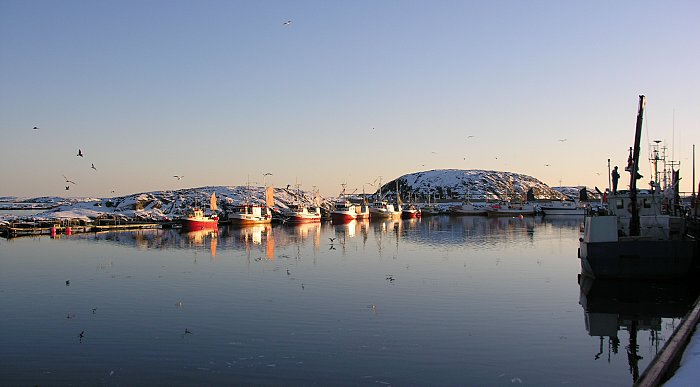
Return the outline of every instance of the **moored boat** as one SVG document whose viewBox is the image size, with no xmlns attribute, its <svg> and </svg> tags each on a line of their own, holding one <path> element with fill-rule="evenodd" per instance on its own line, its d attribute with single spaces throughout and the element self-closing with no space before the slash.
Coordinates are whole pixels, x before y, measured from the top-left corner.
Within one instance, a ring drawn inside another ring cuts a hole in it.
<svg viewBox="0 0 700 387">
<path fill-rule="evenodd" d="M 358 219 L 357 218 L 356 206 L 347 200 L 340 200 L 336 202 L 333 209 L 330 213 L 333 223 L 343 223 Z"/>
<path fill-rule="evenodd" d="M 247 198 L 245 203 L 233 206 L 227 213 L 227 219 L 229 224 L 236 225 L 244 225 L 267 224 L 272 222 L 273 215 L 271 209 L 274 205 L 274 187 L 269 187 L 265 186 L 265 204 L 263 205 L 252 203 L 250 197 Z M 248 186 L 248 192 L 250 192 L 250 188 Z"/>
<path fill-rule="evenodd" d="M 370 212 L 368 203 L 363 199 L 362 203 L 358 204 L 355 205 L 355 209 L 356 217 L 357 220 L 366 220 L 370 219 Z"/>
<path fill-rule="evenodd" d="M 245 203 L 241 205 L 233 206 L 227 214 L 228 222 L 233 225 L 243 225 L 264 224 L 272 222 L 272 213 L 269 207 L 261 205 Z"/>
<path fill-rule="evenodd" d="M 487 211 L 488 207 L 486 204 L 478 204 L 467 201 L 460 205 L 454 206 L 449 207 L 449 213 L 453 215 L 470 215 L 474 216 L 487 215 Z"/>
<path fill-rule="evenodd" d="M 652 179 L 654 190 L 637 190 L 636 182 L 641 176 L 638 171 L 642 120 L 645 98 L 640 96 L 634 148 L 630 148 L 629 164 L 626 169 L 630 174 L 630 190 L 614 192 L 608 196 L 608 212 L 603 215 L 591 215 L 584 218 L 584 235 L 580 240 L 579 255 L 582 272 L 595 278 L 639 279 L 664 279 L 684 277 L 690 274 L 695 268 L 697 257 L 697 241 L 685 233 L 685 219 L 674 212 L 673 192 L 679 181 L 677 171 L 671 171 L 673 177 L 671 185 L 661 190 L 658 183 Z"/>
<path fill-rule="evenodd" d="M 321 212 L 320 207 L 314 207 L 310 210 L 307 206 L 300 204 L 291 204 L 288 208 L 281 211 L 285 223 L 302 223 L 321 222 Z"/>
<path fill-rule="evenodd" d="M 371 219 L 386 219 L 399 218 L 401 215 L 401 210 L 399 207 L 398 209 L 392 204 L 385 200 L 379 200 L 370 204 L 369 210 Z"/>
<path fill-rule="evenodd" d="M 317 192 L 314 192 L 314 206 L 310 209 L 304 202 L 302 194 L 299 185 L 297 185 L 296 200 L 295 204 L 290 204 L 287 208 L 281 210 L 281 215 L 284 223 L 307 223 L 320 222 L 322 217 L 320 205 L 320 197 Z"/>
<path fill-rule="evenodd" d="M 488 216 L 527 216 L 535 214 L 535 208 L 533 204 L 527 203 L 523 203 L 501 202 L 503 203 L 494 204 L 486 208 L 486 212 Z"/>
<path fill-rule="evenodd" d="M 567 201 L 561 200 L 563 201 L 554 201 L 543 203 L 539 205 L 541 211 L 545 216 L 552 215 L 563 215 L 584 216 L 587 211 L 587 207 L 579 202 Z"/>
<path fill-rule="evenodd" d="M 401 213 L 401 218 L 406 219 L 418 218 L 421 217 L 421 210 L 414 205 L 412 204 L 408 204 L 407 206 L 402 208 Z"/>
<path fill-rule="evenodd" d="M 207 229 L 217 229 L 219 219 L 217 214 L 205 215 L 203 210 L 198 207 L 194 207 L 187 210 L 183 216 L 179 218 L 179 221 L 182 226 L 182 229 L 186 231 L 195 231 Z"/>
<path fill-rule="evenodd" d="M 212 193 L 210 200 L 210 208 L 213 214 L 205 215 L 204 210 L 196 205 L 196 199 L 195 202 L 195 206 L 188 209 L 185 214 L 178 219 L 184 231 L 195 231 L 209 229 L 217 229 L 218 227 L 219 217 L 217 213 L 216 198 L 215 193 Z"/>
</svg>

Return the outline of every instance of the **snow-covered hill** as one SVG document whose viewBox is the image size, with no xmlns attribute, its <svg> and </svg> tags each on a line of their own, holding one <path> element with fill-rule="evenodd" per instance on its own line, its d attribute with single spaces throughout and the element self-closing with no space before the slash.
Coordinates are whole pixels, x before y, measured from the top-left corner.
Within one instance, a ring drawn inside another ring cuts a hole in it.
<svg viewBox="0 0 700 387">
<path fill-rule="evenodd" d="M 479 170 L 470 170 L 448 169 L 446 170 L 434 170 L 407 174 L 389 182 L 382 186 L 382 193 L 395 194 L 397 185 L 402 198 L 415 197 L 419 200 L 427 200 L 428 197 L 442 199 L 460 199 L 469 198 L 473 200 L 526 200 L 526 192 L 532 188 L 536 199 L 566 199 L 565 195 L 551 188 L 533 177 L 517 173 Z"/>
</svg>

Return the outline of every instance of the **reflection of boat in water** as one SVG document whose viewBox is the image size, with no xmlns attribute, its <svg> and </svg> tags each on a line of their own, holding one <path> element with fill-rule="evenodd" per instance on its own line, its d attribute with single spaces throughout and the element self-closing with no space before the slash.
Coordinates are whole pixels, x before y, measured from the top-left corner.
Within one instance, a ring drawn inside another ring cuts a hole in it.
<svg viewBox="0 0 700 387">
<path fill-rule="evenodd" d="M 596 355 L 596 360 L 606 353 L 605 344 L 607 338 L 607 361 L 618 354 L 620 343 L 618 332 L 625 331 L 629 334 L 629 342 L 625 348 L 633 381 L 639 378 L 640 361 L 651 362 L 651 358 L 644 359 L 640 354 L 652 351 L 656 353 L 660 352 L 664 318 L 681 320 L 691 308 L 700 292 L 700 288 L 693 280 L 661 281 L 654 282 L 634 280 L 593 279 L 582 274 L 579 278 L 580 292 L 579 304 L 583 307 L 586 329 L 590 336 L 598 336 L 600 340 L 599 351 Z M 638 334 L 643 331 L 649 331 L 650 340 L 638 340 Z M 640 344 L 649 343 L 649 350 L 640 351 Z"/>
<path fill-rule="evenodd" d="M 237 238 L 238 240 L 246 242 L 251 242 L 257 245 L 262 244 L 263 240 L 263 235 L 271 235 L 272 225 L 268 223 L 266 224 L 255 224 L 238 227 L 233 227 L 229 228 L 228 232 Z"/>
<path fill-rule="evenodd" d="M 216 230 L 209 229 L 205 229 L 193 231 L 188 231 L 183 228 L 180 235 L 186 240 L 189 246 L 198 247 L 205 247 L 208 243 L 212 257 L 216 256 L 217 247 L 218 243 L 218 234 Z"/>
<path fill-rule="evenodd" d="M 179 218 L 179 222 L 181 225 L 183 230 L 189 231 L 209 229 L 217 229 L 219 219 L 217 212 L 216 198 L 215 193 L 212 193 L 210 200 L 210 208 L 213 213 L 210 215 L 205 215 L 204 210 L 196 205 L 196 197 L 195 200 L 195 205 L 187 210 L 185 214 Z"/>
<path fill-rule="evenodd" d="M 635 145 L 630 151 L 627 170 L 630 174 L 630 191 L 617 191 L 608 196 L 608 215 L 585 216 L 584 235 L 580 240 L 579 255 L 583 272 L 596 278 L 641 278 L 654 279 L 683 277 L 691 273 L 696 263 L 697 241 L 685 235 L 685 222 L 683 218 L 672 213 L 674 206 L 669 194 L 678 186 L 679 179 L 677 171 L 671 171 L 672 181 L 671 186 L 662 191 L 654 177 L 652 190 L 637 190 L 636 181 L 643 176 L 638 173 L 639 151 L 645 96 L 640 96 L 635 137 Z M 658 162 L 658 156 L 653 162 Z"/>
</svg>

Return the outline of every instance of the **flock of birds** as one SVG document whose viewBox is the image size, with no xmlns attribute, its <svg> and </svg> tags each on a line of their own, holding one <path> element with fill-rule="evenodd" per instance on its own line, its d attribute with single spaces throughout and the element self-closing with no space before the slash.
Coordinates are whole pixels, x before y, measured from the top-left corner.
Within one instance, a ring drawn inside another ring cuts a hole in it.
<svg viewBox="0 0 700 387">
<path fill-rule="evenodd" d="M 76 182 L 70 179 L 64 174 L 63 175 L 64 179 L 67 184 L 65 187 L 65 190 L 70 190 L 70 184 L 76 185 Z M 79 147 L 76 157 L 81 157 L 83 159 L 84 155 L 81 149 Z M 91 169 L 97 171 L 97 169 L 94 164 L 95 163 L 91 163 Z M 38 126 L 37 128 L 35 125 L 34 130 L 38 130 Z"/>
</svg>

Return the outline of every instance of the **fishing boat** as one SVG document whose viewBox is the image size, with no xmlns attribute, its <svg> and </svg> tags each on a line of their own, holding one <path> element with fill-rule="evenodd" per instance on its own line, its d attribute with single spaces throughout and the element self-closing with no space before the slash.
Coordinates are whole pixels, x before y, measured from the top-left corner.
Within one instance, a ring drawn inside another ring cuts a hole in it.
<svg viewBox="0 0 700 387">
<path fill-rule="evenodd" d="M 379 189 L 377 193 L 377 199 L 369 205 L 369 211 L 371 219 L 389 219 L 400 218 L 401 214 L 401 206 L 398 202 L 396 207 L 383 198 L 381 190 L 381 178 L 379 184 Z M 397 191 L 397 197 L 398 195 L 398 189 Z"/>
<path fill-rule="evenodd" d="M 394 205 L 386 200 L 378 200 L 371 203 L 369 207 L 370 217 L 372 219 L 386 219 L 399 218 L 401 215 L 401 209 L 396 209 Z"/>
<path fill-rule="evenodd" d="M 300 204 L 291 204 L 288 208 L 281 211 L 285 223 L 302 223 L 321 222 L 321 212 L 320 207 L 313 207 L 310 210 L 307 206 Z"/>
<path fill-rule="evenodd" d="M 265 205 L 256 204 L 251 202 L 250 197 L 247 198 L 245 203 L 234 206 L 231 209 L 227 214 L 228 222 L 233 225 L 243 225 L 266 224 L 272 222 L 272 213 L 271 209 L 274 205 L 274 187 L 265 187 Z"/>
<path fill-rule="evenodd" d="M 546 216 L 550 215 L 579 216 L 584 216 L 587 211 L 587 207 L 580 202 L 568 201 L 562 200 L 560 201 L 554 201 L 543 203 L 539 205 L 541 212 Z"/>
<path fill-rule="evenodd" d="M 608 210 L 606 214 L 586 216 L 584 222 L 584 235 L 580 239 L 579 256 L 583 273 L 596 278 L 646 279 L 667 279 L 687 276 L 694 270 L 697 258 L 697 241 L 685 233 L 685 222 L 680 213 L 675 213 L 676 188 L 680 179 L 677 172 L 672 170 L 672 183 L 661 190 L 657 175 L 652 182 L 652 190 L 638 190 L 635 183 L 641 176 L 638 171 L 643 112 L 646 98 L 640 95 L 634 146 L 631 150 L 626 170 L 630 173 L 630 189 L 614 192 L 608 196 Z"/>
<path fill-rule="evenodd" d="M 333 209 L 330 213 L 333 223 L 344 223 L 352 221 L 357 219 L 356 205 L 352 204 L 349 200 L 344 200 L 344 199 L 336 202 Z"/>
<path fill-rule="evenodd" d="M 355 207 L 356 219 L 359 220 L 366 220 L 370 219 L 370 212 L 369 205 L 365 199 L 363 199 L 363 200 L 360 204 L 356 204 Z"/>
<path fill-rule="evenodd" d="M 491 217 L 506 216 L 524 216 L 535 215 L 535 208 L 533 204 L 527 203 L 522 203 L 502 202 L 486 207 L 486 214 Z"/>
<path fill-rule="evenodd" d="M 269 207 L 261 205 L 247 203 L 242 205 L 233 206 L 228 214 L 228 220 L 231 225 L 246 225 L 272 223 L 272 213 Z"/>
<path fill-rule="evenodd" d="M 418 208 L 413 204 L 408 204 L 408 205 L 402 208 L 401 214 L 401 218 L 406 219 L 410 219 L 417 218 L 421 217 L 422 214 L 420 209 Z"/>
<path fill-rule="evenodd" d="M 461 205 L 453 206 L 449 207 L 449 213 L 453 215 L 467 215 L 476 216 L 487 215 L 487 211 L 488 207 L 486 203 L 474 203 L 469 200 L 465 200 Z"/>
<path fill-rule="evenodd" d="M 213 214 L 209 215 L 205 215 L 204 210 L 197 206 L 195 197 L 195 205 L 187 210 L 185 214 L 178 219 L 184 231 L 195 231 L 209 229 L 217 229 L 218 225 L 219 217 L 217 213 L 216 193 L 212 193 L 210 200 L 210 208 Z"/>
<path fill-rule="evenodd" d="M 284 222 L 287 223 L 305 223 L 320 222 L 321 220 L 320 198 L 318 194 L 314 192 L 314 207 L 309 208 L 303 203 L 301 191 L 299 185 L 297 185 L 296 202 L 288 206 L 289 207 L 280 211 Z"/>
</svg>

